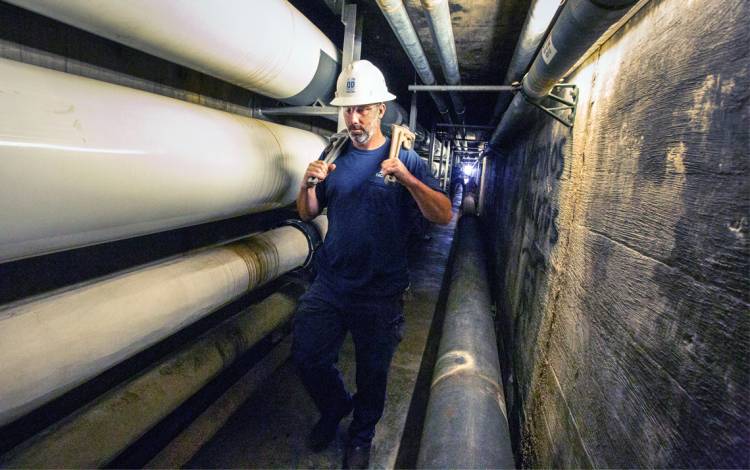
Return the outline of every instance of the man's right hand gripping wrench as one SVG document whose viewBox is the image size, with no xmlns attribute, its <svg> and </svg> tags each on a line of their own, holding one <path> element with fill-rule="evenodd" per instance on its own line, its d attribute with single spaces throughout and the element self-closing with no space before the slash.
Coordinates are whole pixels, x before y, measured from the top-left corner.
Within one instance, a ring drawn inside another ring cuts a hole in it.
<svg viewBox="0 0 750 470">
<path fill-rule="evenodd" d="M 303 181 L 305 181 L 307 188 L 313 187 L 321 181 L 325 180 L 329 173 L 335 170 L 336 166 L 334 163 L 328 163 L 322 160 L 316 160 L 309 164 L 304 176 Z"/>
</svg>

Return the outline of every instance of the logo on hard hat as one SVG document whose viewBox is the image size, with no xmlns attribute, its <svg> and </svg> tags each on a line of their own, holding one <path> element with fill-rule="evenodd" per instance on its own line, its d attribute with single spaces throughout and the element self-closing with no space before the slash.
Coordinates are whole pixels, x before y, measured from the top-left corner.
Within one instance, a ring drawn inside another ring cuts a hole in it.
<svg viewBox="0 0 750 470">
<path fill-rule="evenodd" d="M 347 80 L 346 85 L 346 92 L 349 93 L 354 93 L 356 84 L 355 78 L 351 78 Z"/>
</svg>

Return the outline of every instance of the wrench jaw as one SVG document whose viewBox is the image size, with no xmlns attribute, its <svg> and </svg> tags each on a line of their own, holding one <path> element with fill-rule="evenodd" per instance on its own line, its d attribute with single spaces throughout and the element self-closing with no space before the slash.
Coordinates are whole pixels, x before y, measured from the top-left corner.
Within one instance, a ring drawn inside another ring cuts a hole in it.
<svg viewBox="0 0 750 470">
<path fill-rule="evenodd" d="M 395 124 L 391 124 L 391 144 L 388 158 L 397 158 L 402 147 L 403 148 L 408 150 L 412 148 L 415 140 L 415 135 L 408 127 Z M 386 184 L 395 184 L 397 181 L 396 177 L 392 175 L 386 175 L 384 179 Z"/>
</svg>

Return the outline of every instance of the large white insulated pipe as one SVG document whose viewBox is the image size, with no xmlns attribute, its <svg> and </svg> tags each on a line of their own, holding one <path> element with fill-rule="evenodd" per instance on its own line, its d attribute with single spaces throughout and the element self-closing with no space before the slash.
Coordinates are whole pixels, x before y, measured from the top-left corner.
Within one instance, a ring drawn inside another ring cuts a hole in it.
<svg viewBox="0 0 750 470">
<path fill-rule="evenodd" d="M 119 385 L 87 405 L 1 456 L 0 468 L 105 468 L 119 454 L 225 370 L 237 362 L 244 353 L 291 318 L 299 297 L 304 290 L 301 286 L 288 285 L 262 301 L 253 305 L 209 331 L 193 342 Z"/>
<path fill-rule="evenodd" d="M 145 52 L 208 74 L 245 88 L 292 104 L 307 105 L 320 98 L 326 101 L 334 89 L 339 59 L 338 50 L 328 38 L 286 0 L 217 0 L 205 1 L 165 0 L 134 0 L 122 1 L 100 0 L 9 0 L 11 3 Z"/>
<path fill-rule="evenodd" d="M 254 288 L 304 264 L 310 253 L 308 238 L 300 228 L 285 226 L 224 246 L 191 253 L 91 283 L 10 305 L 0 310 L 0 426 L 6 424 L 152 345 Z M 313 223 L 319 229 L 325 229 L 326 222 Z"/>
<path fill-rule="evenodd" d="M 325 139 L 307 131 L 243 117 L 128 88 L 8 60 L 0 59 L 0 254 L 0 262 L 166 230 L 284 206 L 293 202 L 307 164 L 318 156 L 326 144 Z"/>
</svg>

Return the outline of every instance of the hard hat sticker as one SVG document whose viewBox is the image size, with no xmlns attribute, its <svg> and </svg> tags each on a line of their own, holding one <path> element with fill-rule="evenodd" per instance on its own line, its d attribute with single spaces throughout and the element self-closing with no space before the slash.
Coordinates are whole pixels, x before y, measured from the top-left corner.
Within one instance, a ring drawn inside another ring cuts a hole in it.
<svg viewBox="0 0 750 470">
<path fill-rule="evenodd" d="M 355 78 L 351 78 L 347 80 L 346 85 L 346 92 L 349 93 L 354 93 L 355 91 L 356 83 Z"/>
</svg>

